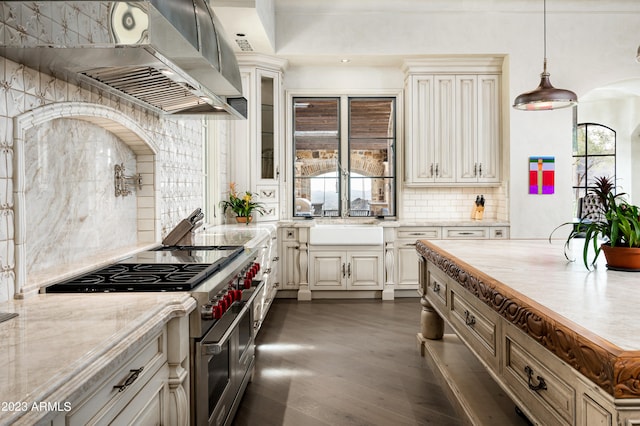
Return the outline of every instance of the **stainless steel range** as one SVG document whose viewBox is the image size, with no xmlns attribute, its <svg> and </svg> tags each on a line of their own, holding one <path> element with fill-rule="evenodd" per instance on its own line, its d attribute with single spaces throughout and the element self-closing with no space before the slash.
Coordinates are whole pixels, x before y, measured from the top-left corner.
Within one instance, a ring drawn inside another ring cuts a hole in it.
<svg viewBox="0 0 640 426">
<path fill-rule="evenodd" d="M 253 373 L 255 354 L 255 331 L 252 305 L 256 296 L 261 290 L 264 283 L 258 279 L 260 275 L 260 265 L 256 262 L 257 250 L 252 251 L 240 246 L 164 246 L 154 250 L 141 252 L 131 257 L 98 270 L 90 272 L 46 288 L 46 293 L 69 292 L 93 293 L 110 292 L 166 291 L 188 291 L 197 301 L 198 309 L 192 312 L 189 319 L 191 378 L 191 422 L 195 425 L 225 425 L 231 422 L 244 391 Z"/>
</svg>

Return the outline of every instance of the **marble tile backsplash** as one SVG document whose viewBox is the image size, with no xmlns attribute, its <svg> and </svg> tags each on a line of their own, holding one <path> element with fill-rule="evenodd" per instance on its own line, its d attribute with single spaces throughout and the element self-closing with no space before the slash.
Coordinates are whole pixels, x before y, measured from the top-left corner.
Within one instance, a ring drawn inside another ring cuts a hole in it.
<svg viewBox="0 0 640 426">
<path fill-rule="evenodd" d="M 101 250 L 113 256 L 121 246 L 138 241 L 159 241 L 174 226 L 194 209 L 202 206 L 202 123 L 200 119 L 175 119 L 160 116 L 92 87 L 78 87 L 0 57 L 0 301 L 13 298 L 16 292 L 37 290 L 38 281 L 55 279 L 58 274 L 69 269 L 87 267 L 99 257 L 96 252 Z M 128 170 L 142 172 L 145 185 L 134 197 L 116 199 L 113 193 L 113 164 L 124 161 Z M 58 109 L 46 112 L 52 120 L 27 130 L 19 142 L 24 145 L 16 151 L 16 123 L 26 124 L 22 118 L 53 106 Z M 17 192 L 15 177 L 19 163 L 24 169 L 24 193 Z M 25 222 L 22 245 L 16 246 L 18 229 L 16 215 L 22 215 Z M 76 119 L 75 115 L 85 119 L 94 117 L 92 124 Z M 20 149 L 24 151 L 21 158 L 15 158 Z"/>
</svg>

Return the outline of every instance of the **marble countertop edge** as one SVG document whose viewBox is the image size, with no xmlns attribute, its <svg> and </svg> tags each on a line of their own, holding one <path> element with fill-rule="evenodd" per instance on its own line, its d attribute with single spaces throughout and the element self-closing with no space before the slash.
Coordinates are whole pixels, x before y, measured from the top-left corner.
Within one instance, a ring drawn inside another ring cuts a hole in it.
<svg viewBox="0 0 640 426">
<path fill-rule="evenodd" d="M 196 306 L 196 301 L 186 293 L 182 293 L 182 299 L 169 300 L 154 310 L 148 310 L 133 323 L 112 336 L 94 349 L 87 352 L 74 362 L 68 365 L 61 371 L 19 401 L 28 403 L 29 408 L 34 403 L 76 401 L 80 399 L 90 387 L 100 382 L 108 377 L 116 366 L 124 362 L 152 339 L 164 326 L 172 318 L 188 315 Z M 30 425 L 49 421 L 59 414 L 58 412 L 28 410 L 21 412 L 5 413 L 8 417 L 0 416 L 0 425 L 16 425 L 21 424 Z"/>
</svg>

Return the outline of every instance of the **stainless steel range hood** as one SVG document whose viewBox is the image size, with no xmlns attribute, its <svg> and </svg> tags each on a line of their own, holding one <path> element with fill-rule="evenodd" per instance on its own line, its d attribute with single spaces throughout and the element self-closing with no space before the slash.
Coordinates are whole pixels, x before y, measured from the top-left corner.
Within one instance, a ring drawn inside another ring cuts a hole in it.
<svg viewBox="0 0 640 426">
<path fill-rule="evenodd" d="M 229 118 L 246 118 L 246 101 L 243 97 L 240 73 L 234 52 L 224 37 L 222 28 L 205 0 L 135 0 L 131 1 L 16 1 L 0 2 L 6 31 L 4 41 L 0 47 L 0 55 L 65 80 L 77 83 L 84 81 L 121 96 L 160 113 L 179 115 L 214 115 Z"/>
</svg>

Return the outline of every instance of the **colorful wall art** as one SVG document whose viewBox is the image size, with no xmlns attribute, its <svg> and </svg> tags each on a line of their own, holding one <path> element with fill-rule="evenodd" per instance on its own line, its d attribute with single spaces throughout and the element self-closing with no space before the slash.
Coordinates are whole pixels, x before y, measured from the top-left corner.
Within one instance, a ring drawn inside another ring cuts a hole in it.
<svg viewBox="0 0 640 426">
<path fill-rule="evenodd" d="M 529 194 L 554 194 L 555 157 L 545 156 L 531 156 L 529 159 Z"/>
</svg>

